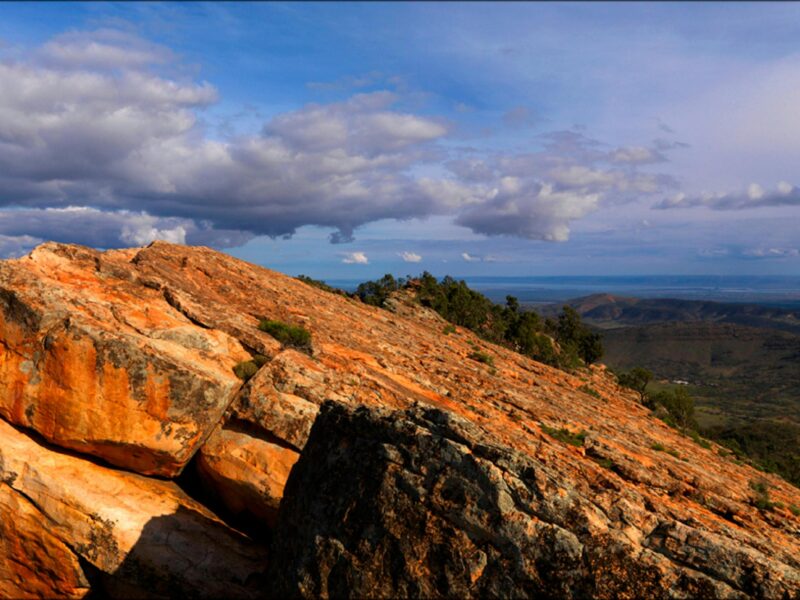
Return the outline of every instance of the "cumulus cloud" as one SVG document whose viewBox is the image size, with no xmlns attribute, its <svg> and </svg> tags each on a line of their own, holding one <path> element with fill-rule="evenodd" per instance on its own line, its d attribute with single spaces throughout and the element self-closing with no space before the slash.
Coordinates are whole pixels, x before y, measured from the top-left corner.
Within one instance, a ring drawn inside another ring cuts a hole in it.
<svg viewBox="0 0 800 600">
<path fill-rule="evenodd" d="M 61 34 L 17 61 L 0 62 L 0 235 L 79 241 L 105 247 L 144 243 L 156 238 L 226 247 L 240 244 L 257 235 L 290 236 L 302 225 L 330 228 L 333 243 L 351 242 L 359 226 L 382 219 L 401 220 L 446 214 L 478 233 L 555 241 L 568 239 L 570 223 L 608 203 L 623 202 L 644 195 L 665 192 L 673 184 L 667 177 L 639 171 L 639 166 L 663 159 L 664 147 L 612 149 L 575 131 L 553 132 L 539 137 L 542 151 L 516 155 L 485 150 L 467 159 L 443 143 L 451 128 L 444 120 L 400 110 L 398 93 L 385 91 L 356 94 L 344 101 L 308 105 L 273 117 L 257 132 L 217 140 L 207 136 L 198 113 L 219 101 L 218 91 L 209 83 L 170 78 L 160 74 L 177 66 L 175 55 L 166 48 L 124 32 L 105 30 Z M 531 119 L 529 109 L 512 109 L 509 119 Z"/>
<path fill-rule="evenodd" d="M 418 263 L 422 261 L 422 256 L 416 253 L 412 252 L 405 251 L 398 254 L 404 262 L 411 263 Z"/>
<path fill-rule="evenodd" d="M 469 254 L 470 253 L 464 252 L 461 255 L 462 259 L 467 262 L 481 262 L 481 257 Z"/>
<path fill-rule="evenodd" d="M 715 210 L 737 210 L 757 208 L 785 206 L 800 206 L 800 188 L 785 181 L 780 181 L 774 190 L 768 191 L 756 183 L 750 184 L 746 190 L 726 193 L 706 193 L 695 196 L 689 196 L 683 193 L 679 193 L 663 199 L 654 206 L 654 208 L 663 209 L 705 207 Z"/>
<path fill-rule="evenodd" d="M 342 263 L 349 264 L 369 264 L 368 258 L 364 252 L 351 252 L 345 254 L 343 260 L 342 258 Z"/>
<path fill-rule="evenodd" d="M 27 243 L 26 237 L 33 239 L 75 243 L 102 248 L 144 245 L 157 239 L 178 243 L 186 243 L 224 248 L 243 244 L 253 236 L 245 232 L 213 229 L 209 224 L 197 223 L 189 219 L 150 216 L 146 213 L 126 210 L 106 211 L 84 206 L 70 206 L 63 208 L 26 209 L 12 209 L 0 210 L 0 235 L 7 236 L 15 239 L 20 238 L 22 246 Z"/>
<path fill-rule="evenodd" d="M 600 198 L 599 194 L 571 190 L 559 191 L 551 184 L 544 184 L 534 181 L 525 181 L 515 177 L 505 177 L 500 181 L 498 186 L 492 190 L 487 201 L 468 208 L 457 219 L 457 223 L 480 233 L 488 235 L 511 235 L 532 239 L 541 239 L 551 241 L 566 241 L 569 236 L 569 222 L 583 216 L 596 209 Z"/>
</svg>

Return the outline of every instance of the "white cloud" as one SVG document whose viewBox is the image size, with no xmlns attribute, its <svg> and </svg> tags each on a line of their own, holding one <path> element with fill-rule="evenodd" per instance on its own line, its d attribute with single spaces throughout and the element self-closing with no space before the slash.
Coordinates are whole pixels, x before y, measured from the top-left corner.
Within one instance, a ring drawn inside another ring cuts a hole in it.
<svg viewBox="0 0 800 600">
<path fill-rule="evenodd" d="M 199 224 L 192 220 L 172 217 L 156 217 L 146 213 L 125 210 L 106 211 L 84 206 L 69 206 L 62 208 L 28 209 L 0 209 L 0 236 L 69 242 L 104 248 L 132 245 L 144 245 L 157 239 L 178 243 L 186 243 L 225 247 L 240 246 L 253 236 L 242 231 L 216 230 L 205 224 Z M 23 239 L 22 244 L 30 240 Z"/>
<path fill-rule="evenodd" d="M 405 251 L 398 254 L 404 262 L 411 263 L 418 263 L 422 261 L 422 256 L 416 253 L 412 252 Z"/>
<path fill-rule="evenodd" d="M 481 262 L 482 259 L 480 257 L 472 255 L 464 251 L 461 255 L 462 259 L 467 262 Z"/>
<path fill-rule="evenodd" d="M 138 244 L 158 238 L 188 243 L 237 244 L 256 235 L 289 236 L 306 224 L 332 229 L 331 242 L 349 242 L 359 226 L 383 219 L 401 220 L 446 214 L 477 233 L 562 242 L 569 237 L 570 223 L 609 203 L 624 202 L 668 188 L 669 179 L 635 170 L 646 154 L 636 147 L 616 151 L 631 159 L 618 168 L 601 143 L 574 132 L 555 132 L 542 136 L 544 150 L 522 155 L 484 151 L 466 160 L 440 142 L 449 134 L 449 126 L 439 119 L 398 110 L 399 94 L 387 91 L 358 94 L 339 102 L 309 105 L 272 117 L 258 133 L 220 140 L 207 137 L 197 113 L 218 101 L 218 91 L 209 83 L 170 79 L 155 73 L 154 66 L 178 67 L 170 50 L 127 33 L 107 30 L 59 35 L 21 59 L 0 63 L 0 213 L 7 235 L 28 235 L 45 239 L 94 240 L 102 245 Z M 30 211 L 64 210 L 75 204 L 92 211 L 72 215 L 51 212 L 37 225 Z M 529 110 L 514 109 L 509 118 L 530 117 Z M 440 172 L 442 164 L 449 170 L 445 175 L 423 176 L 418 173 Z M 86 231 L 89 219 L 100 223 L 96 232 Z"/>
<path fill-rule="evenodd" d="M 715 210 L 736 210 L 783 206 L 800 206 L 800 188 L 782 180 L 777 185 L 775 191 L 768 191 L 756 183 L 751 183 L 745 191 L 727 192 L 706 192 L 696 196 L 689 196 L 684 193 L 678 193 L 671 197 L 664 198 L 653 207 L 660 209 L 706 207 Z"/>
<path fill-rule="evenodd" d="M 174 58 L 173 54 L 168 48 L 149 42 L 129 33 L 111 29 L 102 29 L 91 32 L 75 31 L 58 35 L 45 44 L 37 54 L 45 64 L 68 68 L 138 68 L 157 63 L 163 63 Z"/>
<path fill-rule="evenodd" d="M 343 260 L 342 258 L 342 263 L 349 264 L 369 264 L 368 258 L 364 252 L 351 252 L 345 254 Z"/>
</svg>

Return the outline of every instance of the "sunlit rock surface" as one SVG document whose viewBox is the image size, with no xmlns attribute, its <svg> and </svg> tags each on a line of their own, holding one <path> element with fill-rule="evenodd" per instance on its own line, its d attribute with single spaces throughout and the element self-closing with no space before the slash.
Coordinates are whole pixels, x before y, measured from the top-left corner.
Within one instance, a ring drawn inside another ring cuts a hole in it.
<svg viewBox="0 0 800 600">
<path fill-rule="evenodd" d="M 654 418 L 600 366 L 567 374 L 486 342 L 462 329 L 446 334 L 444 321 L 403 292 L 384 311 L 212 250 L 158 243 L 142 248 L 103 252 L 60 244 L 44 244 L 27 257 L 0 262 L 0 512 L 0 595 L 80 597 L 93 590 L 116 597 L 168 596 L 178 587 L 190 595 L 236 597 L 325 594 L 471 596 L 540 593 L 549 597 L 643 597 L 733 597 L 796 598 L 800 592 L 800 518 L 789 509 L 798 503 L 798 491 L 778 478 L 740 464 L 713 443 L 708 450 Z M 257 327 L 263 317 L 306 327 L 313 339 L 309 353 L 285 347 Z M 233 367 L 257 354 L 265 356 L 265 365 L 245 384 L 234 375 Z M 583 446 L 568 445 L 547 432 L 562 429 L 582 435 Z M 759 508 L 755 486 L 768 490 L 771 509 Z M 493 366 L 469 358 L 476 350 L 492 356 Z"/>
<path fill-rule="evenodd" d="M 5 596 L 80 597 L 88 591 L 90 577 L 112 593 L 120 591 L 123 598 L 136 589 L 152 597 L 257 597 L 256 583 L 267 562 L 265 549 L 223 523 L 205 507 L 190 498 L 173 483 L 100 466 L 78 457 L 48 448 L 0 420 L 0 502 L 2 539 L 0 545 L 5 554 L 0 562 L 0 592 Z"/>
</svg>

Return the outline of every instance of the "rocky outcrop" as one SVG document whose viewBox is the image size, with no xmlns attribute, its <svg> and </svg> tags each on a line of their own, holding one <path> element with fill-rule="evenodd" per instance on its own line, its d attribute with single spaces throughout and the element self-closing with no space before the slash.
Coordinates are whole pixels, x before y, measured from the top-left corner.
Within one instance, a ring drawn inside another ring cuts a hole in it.
<svg viewBox="0 0 800 600">
<path fill-rule="evenodd" d="M 542 592 L 546 596 L 640 597 L 642 589 L 665 597 L 796 597 L 799 589 L 800 522 L 796 489 L 774 476 L 756 472 L 716 445 L 702 446 L 658 421 L 599 366 L 567 374 L 486 342 L 463 329 L 450 330 L 438 315 L 414 303 L 411 291 L 395 297 L 385 311 L 208 249 L 158 243 L 145 248 L 104 252 L 49 243 L 23 258 L 0 263 L 0 596 L 79 597 L 94 591 L 114 597 L 188 596 L 265 597 L 276 587 L 291 595 L 486 595 Z M 312 334 L 309 353 L 287 348 L 257 327 L 262 317 L 302 326 Z M 245 384 L 234 375 L 234 366 L 258 353 L 261 369 Z M 493 366 L 472 359 L 477 350 L 492 357 Z M 275 545 L 269 561 L 260 541 L 268 539 Z"/>
<path fill-rule="evenodd" d="M 231 367 L 249 356 L 238 341 L 222 331 L 200 328 L 171 306 L 158 291 L 145 286 L 125 253 L 103 253 L 79 247 L 50 244 L 41 246 L 25 259 L 0 262 L 0 415 L 9 422 L 33 429 L 53 443 L 102 458 L 110 463 L 142 473 L 172 476 L 179 472 L 221 418 L 240 384 Z"/>
<path fill-rule="evenodd" d="M 259 597 L 259 583 L 267 558 L 265 549 L 224 524 L 206 508 L 190 498 L 176 484 L 102 467 L 86 460 L 47 448 L 0 420 L 0 500 L 3 564 L 0 568 L 0 590 L 5 597 L 81 597 L 88 592 L 90 579 L 113 595 L 149 597 Z"/>
<path fill-rule="evenodd" d="M 325 404 L 302 456 L 289 479 L 280 518 L 270 576 L 279 597 L 405 597 L 706 598 L 790 597 L 800 589 L 799 557 L 760 550 L 749 545 L 746 534 L 714 535 L 691 523 L 685 523 L 633 493 L 621 494 L 610 512 L 583 488 L 561 478 L 558 470 L 537 459 L 500 445 L 475 425 L 451 413 L 419 407 L 400 412 Z"/>
</svg>

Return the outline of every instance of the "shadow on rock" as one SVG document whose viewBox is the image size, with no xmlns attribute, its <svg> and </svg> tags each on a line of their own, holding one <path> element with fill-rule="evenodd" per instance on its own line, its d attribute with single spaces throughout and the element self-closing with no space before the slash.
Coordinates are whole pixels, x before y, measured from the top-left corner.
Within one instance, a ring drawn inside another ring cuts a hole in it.
<svg viewBox="0 0 800 600">
<path fill-rule="evenodd" d="M 87 598 L 163 599 L 180 598 L 247 598 L 264 597 L 264 575 L 267 565 L 267 551 L 242 534 L 207 516 L 180 506 L 174 514 L 152 518 L 143 529 L 139 539 L 116 570 L 106 574 L 82 559 L 82 565 L 91 582 L 92 591 Z"/>
</svg>

